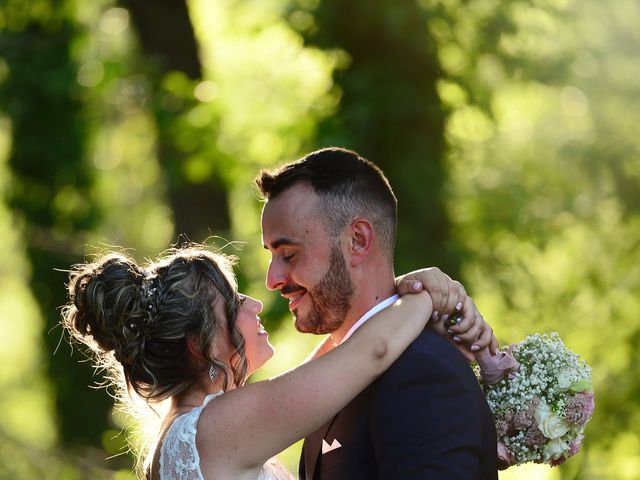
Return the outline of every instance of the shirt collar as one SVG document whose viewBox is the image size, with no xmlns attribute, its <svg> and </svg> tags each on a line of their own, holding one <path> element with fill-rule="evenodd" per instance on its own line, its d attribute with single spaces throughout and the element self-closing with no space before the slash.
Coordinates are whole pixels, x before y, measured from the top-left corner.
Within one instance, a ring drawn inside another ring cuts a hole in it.
<svg viewBox="0 0 640 480">
<path fill-rule="evenodd" d="M 369 319 L 377 313 L 381 311 L 391 305 L 401 297 L 397 294 L 395 294 L 390 297 L 384 300 L 377 304 L 363 315 L 350 329 L 342 339 L 341 344 L 345 342 L 353 333 Z"/>
</svg>

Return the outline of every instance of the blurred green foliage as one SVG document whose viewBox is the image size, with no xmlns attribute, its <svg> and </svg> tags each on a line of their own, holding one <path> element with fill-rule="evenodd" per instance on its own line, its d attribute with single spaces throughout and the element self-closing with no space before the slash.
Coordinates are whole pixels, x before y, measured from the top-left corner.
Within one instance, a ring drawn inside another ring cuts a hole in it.
<svg viewBox="0 0 640 480">
<path fill-rule="evenodd" d="M 317 143 L 321 145 L 339 145 L 354 149 L 376 163 L 385 171 L 400 203 L 396 265 L 403 272 L 422 265 L 438 264 L 453 276 L 458 276 L 458 261 L 450 235 L 450 223 L 445 210 L 446 199 L 444 193 L 448 177 L 445 167 L 444 112 L 435 87 L 441 75 L 436 54 L 437 48 L 434 37 L 427 26 L 432 13 L 415 1 L 392 2 L 364 0 L 346 2 L 327 0 L 320 2 L 298 1 L 291 4 L 288 16 L 290 23 L 300 31 L 308 42 L 324 49 L 339 49 L 342 60 L 334 72 L 335 89 L 340 95 L 339 109 L 334 115 L 324 118 L 318 127 Z M 410 221 L 419 218 L 420 222 Z"/>
<path fill-rule="evenodd" d="M 26 283 L 30 288 L 41 315 L 40 338 L 31 338 L 45 349 L 37 353 L 44 358 L 44 372 L 49 378 L 62 380 L 48 384 L 52 402 L 58 415 L 54 418 L 61 441 L 93 442 L 104 430 L 105 418 L 95 415 L 95 410 L 107 410 L 110 401 L 94 390 L 78 398 L 75 392 L 89 382 L 92 372 L 88 363 L 79 368 L 66 352 L 54 356 L 60 336 L 58 308 L 65 299 L 63 285 L 66 276 L 55 269 L 66 268 L 80 258 L 79 242 L 84 233 L 93 230 L 99 221 L 99 210 L 92 201 L 93 171 L 85 162 L 85 150 L 90 131 L 85 120 L 82 102 L 76 96 L 76 65 L 71 55 L 72 43 L 79 33 L 65 3 L 34 2 L 27 7 L 19 2 L 8 2 L 3 12 L 2 58 L 6 73 L 0 93 L 3 111 L 10 123 L 11 135 L 7 163 L 9 181 L 5 185 L 6 206 L 13 212 L 14 225 L 19 229 L 30 271 Z M 34 423 L 41 415 L 41 400 L 23 408 L 37 411 L 33 417 Z M 9 431 L 16 420 L 10 415 L 7 420 Z"/>
<path fill-rule="evenodd" d="M 267 259 L 260 242 L 260 206 L 250 184 L 257 171 L 331 143 L 356 149 L 383 166 L 400 200 L 397 271 L 435 263 L 462 280 L 504 344 L 518 341 L 528 333 L 554 330 L 593 366 L 597 407 L 582 452 L 559 468 L 526 466 L 501 472 L 500 479 L 640 479 L 640 392 L 637 344 L 640 339 L 640 274 L 635 265 L 640 258 L 640 82 L 639 36 L 640 6 L 633 0 L 470 0 L 404 1 L 236 0 L 173 2 L 150 13 L 141 1 L 4 0 L 0 6 L 0 236 L 8 252 L 0 261 L 0 406 L 0 478 L 131 478 L 132 455 L 126 455 L 125 425 L 105 391 L 87 388 L 100 382 L 81 353 L 60 341 L 59 306 L 64 303 L 65 269 L 85 256 L 117 244 L 129 248 L 139 260 L 156 254 L 184 233 L 195 241 L 205 240 L 240 256 L 238 271 L 242 289 L 265 300 L 265 318 L 279 353 L 259 378 L 283 371 L 302 359 L 317 339 L 292 332 L 284 302 L 263 290 Z M 281 456 L 294 471 L 299 444 Z"/>
</svg>

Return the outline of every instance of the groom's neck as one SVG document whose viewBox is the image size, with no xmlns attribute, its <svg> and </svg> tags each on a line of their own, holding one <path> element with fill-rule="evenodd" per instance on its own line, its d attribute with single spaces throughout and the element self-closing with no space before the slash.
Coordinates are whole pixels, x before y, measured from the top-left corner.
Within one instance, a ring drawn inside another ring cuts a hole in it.
<svg viewBox="0 0 640 480">
<path fill-rule="evenodd" d="M 396 293 L 395 280 L 392 272 L 382 277 L 378 277 L 377 281 L 371 281 L 371 275 L 366 282 L 363 277 L 356 284 L 355 292 L 351 302 L 352 306 L 340 327 L 330 334 L 334 343 L 338 345 L 347 333 L 358 320 L 370 310 L 378 304 Z"/>
</svg>

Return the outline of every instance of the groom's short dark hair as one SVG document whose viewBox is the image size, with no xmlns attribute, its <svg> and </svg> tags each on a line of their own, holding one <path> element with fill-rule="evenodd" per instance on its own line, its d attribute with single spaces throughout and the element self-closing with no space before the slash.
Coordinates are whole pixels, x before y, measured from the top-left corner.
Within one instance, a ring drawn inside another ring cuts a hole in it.
<svg viewBox="0 0 640 480">
<path fill-rule="evenodd" d="M 372 224 L 379 239 L 381 248 L 392 260 L 394 247 L 397 221 L 397 200 L 388 181 L 381 169 L 355 152 L 344 148 L 330 147 L 313 152 L 294 162 L 288 163 L 274 170 L 262 170 L 254 180 L 264 202 L 274 198 L 287 189 L 299 183 L 308 183 L 320 198 L 322 213 L 326 220 L 330 235 L 337 235 L 352 221 L 358 217 L 367 218 Z"/>
</svg>

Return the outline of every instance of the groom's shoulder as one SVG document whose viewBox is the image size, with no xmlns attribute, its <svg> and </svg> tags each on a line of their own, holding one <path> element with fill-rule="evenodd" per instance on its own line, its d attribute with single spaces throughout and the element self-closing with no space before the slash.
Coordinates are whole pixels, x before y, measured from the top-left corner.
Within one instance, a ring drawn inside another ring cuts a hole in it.
<svg viewBox="0 0 640 480">
<path fill-rule="evenodd" d="M 431 329 L 426 329 L 416 339 L 377 381 L 372 404 L 378 409 L 394 408 L 401 397 L 406 402 L 406 396 L 420 398 L 426 395 L 435 398 L 447 398 L 451 401 L 464 401 L 470 404 L 478 401 L 481 397 L 480 387 L 473 371 L 465 358 L 452 343 Z M 414 402 L 410 400 L 409 404 L 414 406 L 424 404 L 419 401 Z"/>
<path fill-rule="evenodd" d="M 405 372 L 414 375 L 419 375 L 421 371 L 423 375 L 427 375 L 431 372 L 438 371 L 458 371 L 469 372 L 470 368 L 467 362 L 463 356 L 455 347 L 452 343 L 433 330 L 427 328 L 413 341 L 405 351 L 388 370 L 385 376 L 390 376 L 401 375 Z"/>
<path fill-rule="evenodd" d="M 399 358 L 399 360 L 417 356 L 434 357 L 445 357 L 449 360 L 454 358 L 464 362 L 464 357 L 450 341 L 437 332 L 430 328 L 425 328 Z"/>
</svg>

